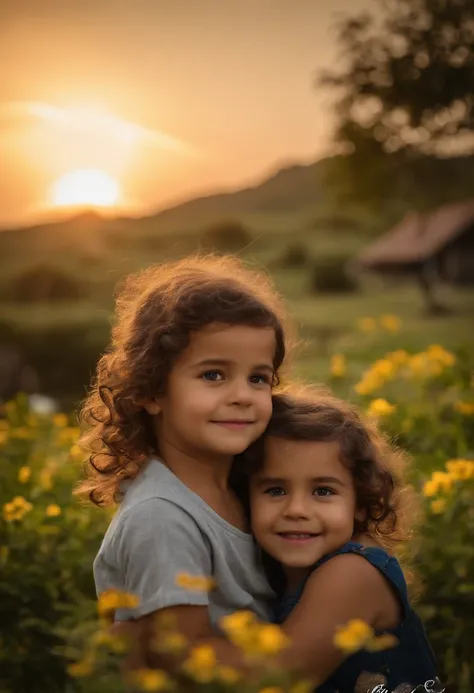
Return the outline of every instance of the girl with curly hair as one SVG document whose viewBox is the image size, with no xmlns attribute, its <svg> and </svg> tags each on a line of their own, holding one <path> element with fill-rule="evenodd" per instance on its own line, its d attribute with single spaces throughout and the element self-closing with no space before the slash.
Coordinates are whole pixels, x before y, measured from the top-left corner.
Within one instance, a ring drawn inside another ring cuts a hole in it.
<svg viewBox="0 0 474 693">
<path fill-rule="evenodd" d="M 134 608 L 116 610 L 115 621 L 144 620 L 163 610 L 170 612 L 191 641 L 211 633 L 221 615 L 248 608 L 263 618 L 269 618 L 273 593 L 267 580 L 242 507 L 228 480 L 234 456 L 243 451 L 263 433 L 271 416 L 273 387 L 277 382 L 287 347 L 284 329 L 284 311 L 281 300 L 263 273 L 248 270 L 238 259 L 196 256 L 173 263 L 155 266 L 128 278 L 118 297 L 111 346 L 99 361 L 94 386 L 82 409 L 83 443 L 90 453 L 85 479 L 77 490 L 99 505 L 119 504 L 94 563 L 94 575 L 98 594 L 113 588 L 136 595 L 140 603 Z M 195 580 L 213 578 L 217 586 L 212 592 L 196 591 Z"/>
<path fill-rule="evenodd" d="M 356 690 L 393 691 L 402 683 L 411 690 L 435 683 L 436 675 L 433 655 L 421 623 L 410 604 L 407 589 L 410 576 L 404 573 L 396 556 L 410 535 L 413 524 L 411 493 L 403 478 L 404 455 L 388 443 L 370 422 L 364 422 L 354 407 L 322 391 L 302 396 L 281 393 L 273 396 L 273 414 L 265 434 L 239 460 L 238 467 L 242 482 L 248 481 L 250 517 L 253 534 L 264 552 L 269 576 L 279 598 L 277 618 L 292 641 L 291 652 L 285 654 L 295 669 L 305 672 L 320 686 L 317 690 L 350 693 Z M 337 629 L 353 621 L 345 634 Z M 381 644 L 389 649 L 376 651 Z M 367 648 L 350 654 L 365 644 Z"/>
</svg>

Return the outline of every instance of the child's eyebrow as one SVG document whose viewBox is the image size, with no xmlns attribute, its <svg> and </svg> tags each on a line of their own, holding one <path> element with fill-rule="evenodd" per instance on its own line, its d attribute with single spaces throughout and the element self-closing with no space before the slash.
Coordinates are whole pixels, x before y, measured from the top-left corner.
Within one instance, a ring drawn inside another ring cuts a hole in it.
<svg viewBox="0 0 474 693">
<path fill-rule="evenodd" d="M 271 484 L 278 485 L 282 485 L 288 483 L 289 479 L 281 477 L 272 477 L 268 476 L 256 475 L 255 479 L 258 486 Z M 325 483 L 329 483 L 337 485 L 344 486 L 345 485 L 343 481 L 335 477 L 329 476 L 319 476 L 310 479 L 311 483 L 318 484 Z"/>
<path fill-rule="evenodd" d="M 216 366 L 230 366 L 235 364 L 236 362 L 228 359 L 218 358 L 208 358 L 193 364 L 197 367 Z M 269 372 L 273 374 L 274 370 L 273 365 L 266 363 L 263 364 L 257 364 L 251 367 L 256 370 L 264 370 Z"/>
</svg>

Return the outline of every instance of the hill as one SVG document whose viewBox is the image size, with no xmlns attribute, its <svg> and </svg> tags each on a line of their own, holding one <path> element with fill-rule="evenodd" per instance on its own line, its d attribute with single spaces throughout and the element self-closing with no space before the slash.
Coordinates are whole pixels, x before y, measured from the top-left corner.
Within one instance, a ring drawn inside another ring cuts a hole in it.
<svg viewBox="0 0 474 693">
<path fill-rule="evenodd" d="M 14 229 L 4 229 L 0 234 L 0 247 L 19 242 L 28 246 L 32 244 L 44 250 L 45 245 L 57 250 L 61 247 L 69 246 L 73 240 L 80 246 L 84 244 L 90 247 L 90 238 L 95 237 L 94 245 L 98 243 L 98 234 L 112 229 L 116 232 L 133 230 L 134 234 L 187 232 L 207 225 L 221 219 L 235 218 L 250 214 L 271 212 L 278 213 L 295 211 L 317 205 L 321 198 L 321 177 L 325 163 L 325 159 L 308 165 L 293 165 L 281 169 L 255 186 L 213 194 L 189 200 L 151 215 L 136 218 L 126 217 L 111 219 L 94 212 L 85 212 L 65 220 Z"/>
</svg>

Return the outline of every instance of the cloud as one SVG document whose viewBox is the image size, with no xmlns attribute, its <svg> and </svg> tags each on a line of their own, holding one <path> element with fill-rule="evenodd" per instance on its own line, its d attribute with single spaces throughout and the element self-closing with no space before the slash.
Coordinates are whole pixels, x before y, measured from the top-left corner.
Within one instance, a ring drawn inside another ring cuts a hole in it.
<svg viewBox="0 0 474 693">
<path fill-rule="evenodd" d="M 194 155 L 198 154 L 196 148 L 180 139 L 158 130 L 146 127 L 134 122 L 127 121 L 94 108 L 63 108 L 42 102 L 14 101 L 0 104 L 0 129 L 14 129 L 28 127 L 31 123 L 40 122 L 49 124 L 66 131 L 76 134 L 80 133 L 112 139 L 124 145 L 138 143 L 146 144 L 159 149 L 183 154 Z"/>
</svg>

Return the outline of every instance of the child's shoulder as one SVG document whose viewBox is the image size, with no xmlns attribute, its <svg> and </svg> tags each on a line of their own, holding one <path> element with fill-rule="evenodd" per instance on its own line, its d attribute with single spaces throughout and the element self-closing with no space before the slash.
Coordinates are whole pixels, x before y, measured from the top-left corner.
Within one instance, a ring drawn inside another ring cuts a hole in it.
<svg viewBox="0 0 474 693">
<path fill-rule="evenodd" d="M 402 568 L 397 558 L 391 554 L 383 547 L 375 543 L 368 544 L 355 541 L 349 541 L 337 550 L 321 559 L 316 565 L 314 569 L 316 570 L 329 562 L 336 557 L 351 556 L 359 556 L 373 566 L 376 570 L 382 574 L 397 594 L 403 608 L 404 616 L 407 616 L 411 609 L 409 602 L 407 584 Z M 344 562 L 339 558 L 338 563 L 342 571 L 344 567 Z"/>
</svg>

